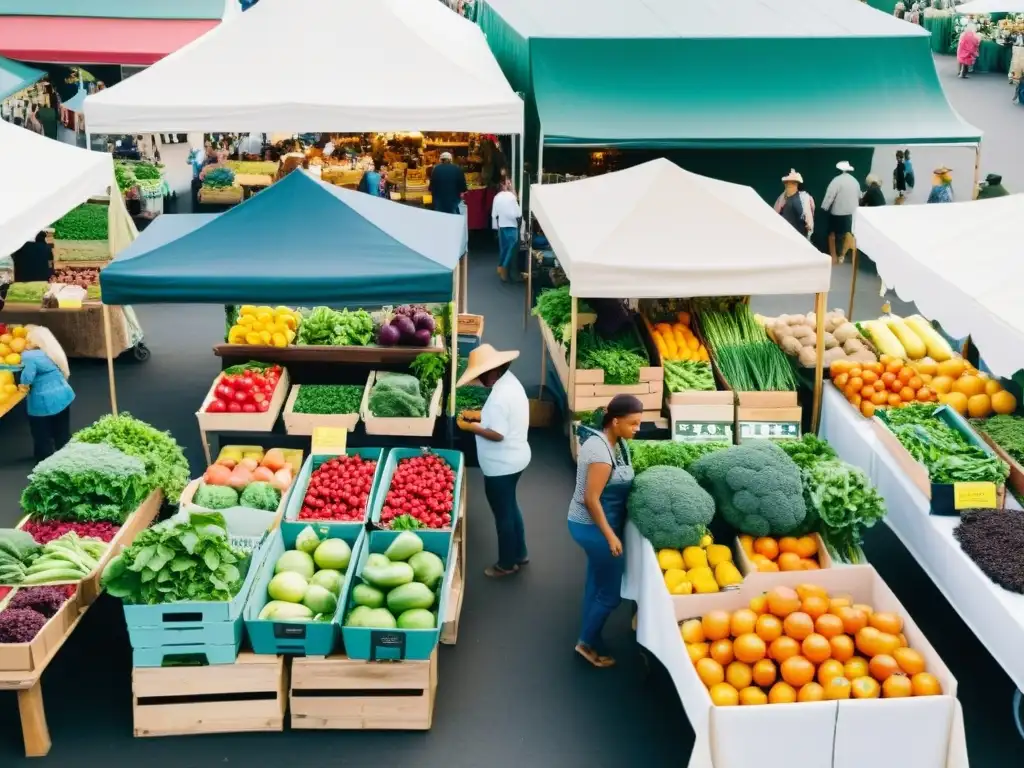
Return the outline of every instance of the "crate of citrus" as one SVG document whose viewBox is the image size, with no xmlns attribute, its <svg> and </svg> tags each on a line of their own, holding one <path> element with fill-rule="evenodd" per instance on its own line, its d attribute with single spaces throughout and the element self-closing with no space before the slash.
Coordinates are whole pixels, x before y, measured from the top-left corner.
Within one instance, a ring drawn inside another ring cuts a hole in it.
<svg viewBox="0 0 1024 768">
<path fill-rule="evenodd" d="M 27 347 L 27 330 L 24 326 L 18 325 L 8 326 L 0 322 L 0 366 L 17 367 L 21 365 L 21 355 Z"/>
</svg>

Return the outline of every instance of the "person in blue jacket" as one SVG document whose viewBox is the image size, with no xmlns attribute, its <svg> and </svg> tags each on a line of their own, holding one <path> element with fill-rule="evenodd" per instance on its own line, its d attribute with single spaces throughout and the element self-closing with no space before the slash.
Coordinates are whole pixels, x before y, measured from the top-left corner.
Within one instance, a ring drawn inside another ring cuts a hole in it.
<svg viewBox="0 0 1024 768">
<path fill-rule="evenodd" d="M 26 350 L 22 355 L 23 368 L 20 381 L 20 388 L 28 393 L 26 400 L 31 434 L 33 439 L 35 461 L 39 462 L 65 446 L 70 441 L 70 406 L 76 395 L 68 383 L 69 367 L 65 353 L 50 330 L 41 326 L 27 326 Z"/>
</svg>

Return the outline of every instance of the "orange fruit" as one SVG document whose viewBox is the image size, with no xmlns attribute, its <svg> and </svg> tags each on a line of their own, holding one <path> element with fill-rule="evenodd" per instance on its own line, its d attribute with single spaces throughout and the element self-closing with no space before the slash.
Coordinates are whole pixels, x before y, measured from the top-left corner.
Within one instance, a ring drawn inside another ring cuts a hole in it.
<svg viewBox="0 0 1024 768">
<path fill-rule="evenodd" d="M 702 628 L 706 639 L 711 641 L 729 638 L 731 617 L 728 611 L 720 610 L 713 610 L 701 618 Z"/>
<path fill-rule="evenodd" d="M 815 622 L 815 631 L 827 638 L 832 638 L 844 634 L 844 626 L 842 621 L 837 615 L 826 613 L 817 618 Z"/>
<path fill-rule="evenodd" d="M 838 677 L 845 677 L 845 669 L 843 664 L 833 659 L 827 659 L 818 667 L 816 677 L 817 681 L 823 685 L 827 685 L 828 680 Z"/>
<path fill-rule="evenodd" d="M 753 554 L 753 537 L 747 534 L 741 534 L 738 538 L 740 544 L 744 552 L 748 553 L 748 556 Z"/>
<path fill-rule="evenodd" d="M 862 393 L 862 400 L 860 404 L 860 413 L 866 418 L 871 418 L 874 416 L 876 408 L 873 401 L 878 393 L 872 391 L 865 394 Z"/>
<path fill-rule="evenodd" d="M 788 615 L 783 622 L 784 631 L 786 635 L 798 641 L 802 641 L 814 632 L 814 622 L 808 614 L 798 611 Z"/>
<path fill-rule="evenodd" d="M 820 568 L 820 566 L 817 561 L 813 558 L 801 558 L 801 566 L 802 570 L 816 570 Z"/>
<path fill-rule="evenodd" d="M 914 696 L 940 695 L 942 692 L 941 685 L 935 676 L 926 672 L 920 672 L 913 675 L 911 679 L 912 691 Z"/>
<path fill-rule="evenodd" d="M 769 612 L 780 618 L 785 618 L 790 614 L 799 610 L 801 602 L 799 597 L 795 591 L 787 587 L 782 586 L 774 588 L 767 593 L 767 599 Z"/>
<path fill-rule="evenodd" d="M 849 401 L 854 407 L 859 409 L 862 401 L 862 397 L 858 394 L 853 395 L 853 396 L 848 398 Z"/>
<path fill-rule="evenodd" d="M 885 654 L 880 654 L 870 659 L 869 664 L 869 671 L 871 676 L 880 682 L 883 682 L 894 674 L 901 671 L 896 661 L 892 656 Z"/>
<path fill-rule="evenodd" d="M 753 681 L 756 685 L 767 688 L 771 686 L 777 679 L 777 669 L 775 663 L 768 659 L 761 659 L 754 664 L 752 670 Z"/>
<path fill-rule="evenodd" d="M 776 540 L 770 537 L 761 537 L 756 539 L 753 544 L 753 549 L 756 554 L 760 554 L 770 560 L 775 560 L 779 554 L 779 546 Z"/>
<path fill-rule="evenodd" d="M 898 635 L 902 632 L 903 626 L 902 618 L 896 614 L 887 612 L 878 612 L 871 615 L 868 622 L 869 626 L 876 628 L 881 632 Z"/>
<path fill-rule="evenodd" d="M 745 634 L 750 633 L 754 631 L 758 616 L 755 612 L 748 608 L 738 610 L 732 614 L 730 622 L 730 632 L 735 637 Z"/>
<path fill-rule="evenodd" d="M 759 616 L 755 626 L 755 633 L 768 644 L 781 636 L 783 632 L 783 625 L 781 620 L 777 617 L 770 614 Z"/>
<path fill-rule="evenodd" d="M 827 615 L 828 605 L 828 600 L 818 596 L 810 596 L 804 598 L 801 607 L 801 611 L 809 616 L 816 621 L 823 615 Z"/>
<path fill-rule="evenodd" d="M 801 647 L 803 654 L 809 661 L 819 664 L 831 658 L 831 646 L 828 639 L 818 633 L 813 633 L 806 637 L 802 642 Z"/>
<path fill-rule="evenodd" d="M 836 613 L 840 607 L 847 607 L 851 605 L 851 599 L 847 596 L 839 596 L 830 598 L 830 604 L 829 613 Z"/>
<path fill-rule="evenodd" d="M 854 365 L 849 369 L 849 373 L 851 377 L 861 377 L 862 373 L 862 368 L 858 365 Z"/>
<path fill-rule="evenodd" d="M 895 650 L 892 655 L 902 672 L 908 675 L 913 676 L 925 671 L 926 665 L 925 659 L 918 651 L 905 647 L 900 647 Z"/>
<path fill-rule="evenodd" d="M 901 641 L 898 635 L 880 632 L 878 636 L 878 653 L 883 654 L 892 655 L 896 649 L 902 647 Z"/>
<path fill-rule="evenodd" d="M 798 546 L 797 553 L 803 558 L 810 558 L 817 554 L 818 550 L 817 540 L 812 536 L 803 536 L 798 539 Z"/>
<path fill-rule="evenodd" d="M 822 598 L 828 602 L 828 592 L 819 586 L 812 584 L 802 584 L 797 586 L 795 590 L 802 601 L 804 601 L 813 596 Z"/>
<path fill-rule="evenodd" d="M 884 698 L 899 698 L 908 697 L 913 695 L 913 688 L 911 680 L 904 675 L 900 674 L 894 674 L 886 679 L 882 686 L 882 693 Z"/>
<path fill-rule="evenodd" d="M 682 638 L 685 643 L 697 643 L 705 641 L 701 620 L 697 619 L 690 619 L 683 622 L 680 628 L 680 633 Z"/>
<path fill-rule="evenodd" d="M 767 613 L 767 598 L 765 594 L 761 594 L 751 599 L 749 606 L 750 609 L 759 615 Z"/>
<path fill-rule="evenodd" d="M 887 393 L 884 391 L 877 391 L 871 398 L 871 403 L 876 406 L 881 406 L 887 404 Z"/>
<path fill-rule="evenodd" d="M 924 384 L 923 380 L 920 376 L 914 375 L 909 378 L 906 383 L 909 388 L 915 391 L 920 389 Z"/>
<path fill-rule="evenodd" d="M 881 694 L 881 688 L 878 682 L 872 678 L 867 676 L 857 678 L 851 681 L 852 693 L 852 697 L 856 699 L 879 698 Z"/>
<path fill-rule="evenodd" d="M 742 662 L 734 661 L 727 666 L 726 671 L 726 682 L 737 691 L 750 685 L 752 681 L 752 671 L 750 666 Z"/>
<path fill-rule="evenodd" d="M 896 379 L 896 374 L 891 372 L 883 373 L 880 380 L 884 383 L 887 389 Z"/>
<path fill-rule="evenodd" d="M 779 539 L 778 543 L 779 553 L 797 553 L 797 537 L 786 536 Z"/>
<path fill-rule="evenodd" d="M 861 611 L 866 617 L 870 617 L 874 613 L 873 609 L 870 605 L 864 604 L 853 604 L 851 607 L 855 610 Z"/>
<path fill-rule="evenodd" d="M 849 380 L 849 372 L 843 372 L 838 375 L 834 377 L 833 381 L 836 386 L 840 389 L 844 389 L 847 385 Z"/>
<path fill-rule="evenodd" d="M 869 675 L 869 664 L 867 660 L 859 656 L 855 656 L 847 661 L 844 665 L 845 676 L 851 680 Z"/>
<path fill-rule="evenodd" d="M 864 627 L 856 632 L 855 637 L 856 649 L 869 658 L 884 652 L 881 645 L 880 640 L 881 633 L 876 629 L 872 627 Z"/>
<path fill-rule="evenodd" d="M 708 689 L 719 683 L 724 682 L 725 678 L 724 670 L 721 664 L 713 659 L 709 658 L 703 658 L 698 660 L 695 666 L 698 676 Z"/>
<path fill-rule="evenodd" d="M 737 706 L 739 703 L 739 695 L 737 689 L 727 683 L 720 683 L 709 689 L 710 698 L 715 706 Z"/>
<path fill-rule="evenodd" d="M 859 372 L 856 376 L 851 370 L 851 376 L 847 385 L 847 389 L 852 390 L 859 393 L 864 388 L 864 383 Z"/>
<path fill-rule="evenodd" d="M 825 696 L 826 700 L 835 700 L 850 699 L 852 692 L 852 686 L 850 680 L 841 676 L 837 676 L 824 683 Z"/>
<path fill-rule="evenodd" d="M 758 687 L 749 686 L 739 691 L 739 701 L 740 705 L 764 705 L 768 703 L 767 695 Z"/>
<path fill-rule="evenodd" d="M 780 681 L 773 685 L 768 694 L 768 700 L 770 704 L 774 704 L 793 703 L 797 701 L 797 691 L 789 684 Z"/>
<path fill-rule="evenodd" d="M 801 649 L 799 643 L 790 637 L 782 636 L 771 642 L 769 649 L 769 657 L 780 663 L 792 657 L 799 655 Z"/>
<path fill-rule="evenodd" d="M 848 606 L 842 606 L 833 613 L 841 620 L 844 631 L 848 634 L 854 635 L 860 630 L 868 625 L 869 616 L 859 609 Z"/>
<path fill-rule="evenodd" d="M 760 556 L 760 560 L 758 563 L 758 572 L 779 572 L 779 568 L 776 562 Z"/>
<path fill-rule="evenodd" d="M 909 647 L 909 644 L 904 633 L 900 633 L 898 636 L 900 643 L 900 647 Z"/>
<path fill-rule="evenodd" d="M 893 394 L 888 395 L 887 400 L 887 404 L 891 407 L 897 407 L 903 402 L 899 394 Z"/>
<path fill-rule="evenodd" d="M 734 656 L 731 639 L 723 639 L 711 643 L 709 650 L 709 656 L 723 666 L 726 666 L 734 660 Z"/>
<path fill-rule="evenodd" d="M 814 665 L 809 661 L 801 656 L 792 656 L 781 663 L 779 670 L 783 680 L 796 688 L 799 688 L 814 680 L 815 669 Z"/>
<path fill-rule="evenodd" d="M 709 644 L 705 642 L 699 643 L 691 643 L 685 644 L 691 661 L 695 663 L 701 659 L 706 658 L 709 654 Z"/>
<path fill-rule="evenodd" d="M 840 634 L 829 638 L 831 653 L 831 657 L 841 662 L 845 663 L 853 658 L 855 651 L 854 641 L 848 635 Z"/>
<path fill-rule="evenodd" d="M 784 552 L 779 555 L 777 562 L 780 571 L 786 572 L 791 571 L 802 570 L 800 556 L 793 552 Z"/>
<path fill-rule="evenodd" d="M 873 385 L 879 379 L 878 374 L 871 370 L 863 370 L 861 377 L 866 385 Z"/>
<path fill-rule="evenodd" d="M 753 633 L 746 633 L 736 638 L 733 643 L 733 651 L 736 659 L 745 663 L 752 664 L 765 657 L 767 650 L 765 642 L 757 635 Z"/>
<path fill-rule="evenodd" d="M 819 684 L 815 682 L 810 682 L 800 688 L 797 694 L 797 701 L 802 703 L 807 702 L 819 702 L 824 700 L 825 696 L 824 688 Z"/>
<path fill-rule="evenodd" d="M 901 369 L 897 375 L 898 379 L 905 384 L 909 382 L 915 375 L 914 370 L 908 367 L 905 367 Z"/>
</svg>

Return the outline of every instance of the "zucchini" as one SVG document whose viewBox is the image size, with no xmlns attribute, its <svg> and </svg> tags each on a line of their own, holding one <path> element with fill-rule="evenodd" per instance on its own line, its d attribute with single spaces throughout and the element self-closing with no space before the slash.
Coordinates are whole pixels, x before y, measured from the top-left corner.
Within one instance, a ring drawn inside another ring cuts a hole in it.
<svg viewBox="0 0 1024 768">
<path fill-rule="evenodd" d="M 926 345 L 919 335 L 905 323 L 903 319 L 894 315 L 890 315 L 884 318 L 889 328 L 900 342 L 911 360 L 918 360 L 924 358 L 927 354 Z"/>
<path fill-rule="evenodd" d="M 906 325 L 924 342 L 929 356 L 937 362 L 947 361 L 954 357 L 954 353 L 951 347 L 926 319 L 919 315 L 914 315 L 905 319 Z"/>
</svg>

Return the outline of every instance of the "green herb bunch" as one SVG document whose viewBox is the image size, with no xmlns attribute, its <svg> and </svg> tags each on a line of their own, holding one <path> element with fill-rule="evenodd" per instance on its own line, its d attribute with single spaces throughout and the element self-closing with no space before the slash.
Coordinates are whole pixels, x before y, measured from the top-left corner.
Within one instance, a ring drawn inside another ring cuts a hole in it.
<svg viewBox="0 0 1024 768">
<path fill-rule="evenodd" d="M 72 210 L 54 224 L 54 238 L 58 240 L 101 241 L 107 240 L 109 235 L 108 224 L 108 207 L 104 205 L 92 204 L 83 204 Z"/>
<path fill-rule="evenodd" d="M 293 407 L 295 413 L 323 415 L 358 413 L 365 387 L 357 385 L 301 385 Z"/>
</svg>

